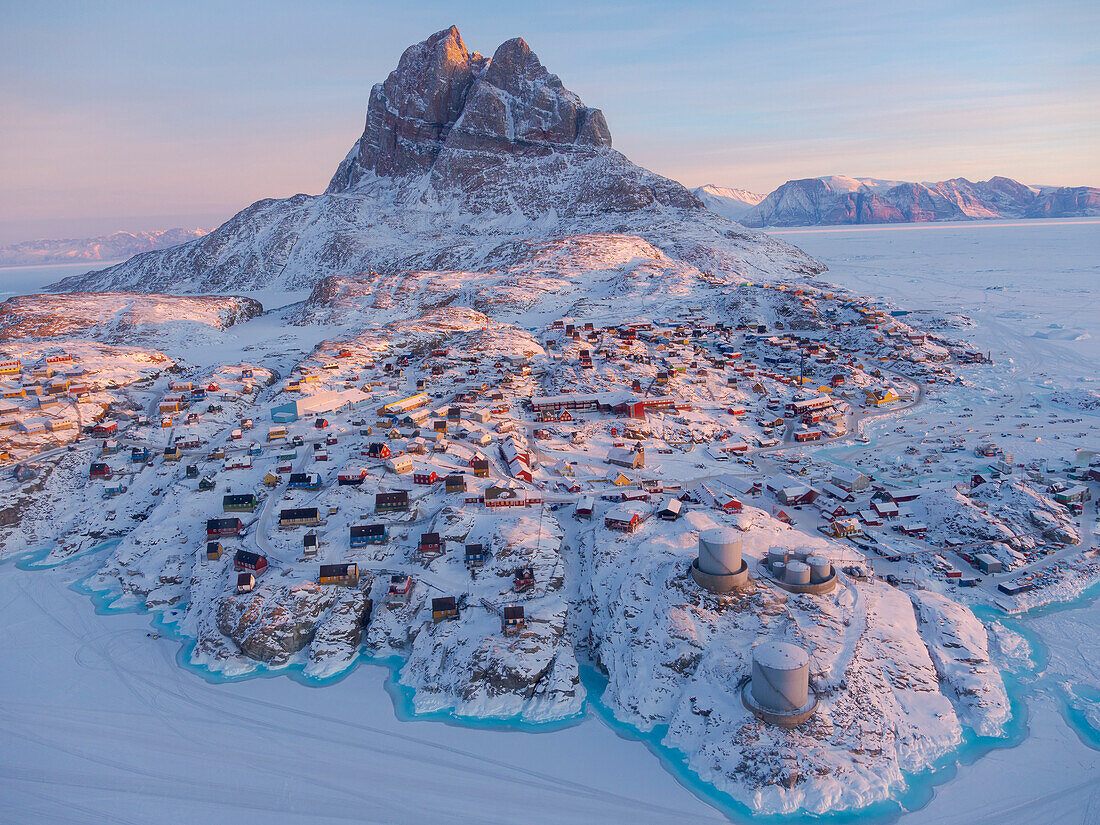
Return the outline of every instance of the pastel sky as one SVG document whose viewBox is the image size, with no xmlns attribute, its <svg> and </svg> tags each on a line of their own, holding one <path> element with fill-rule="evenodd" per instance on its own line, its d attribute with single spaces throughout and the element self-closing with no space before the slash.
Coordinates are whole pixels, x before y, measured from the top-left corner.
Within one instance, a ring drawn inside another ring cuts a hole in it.
<svg viewBox="0 0 1100 825">
<path fill-rule="evenodd" d="M 471 49 L 490 54 L 503 39 L 523 35 L 548 67 L 587 103 L 604 109 L 617 147 L 634 161 L 692 186 L 710 182 L 767 192 L 789 179 L 830 174 L 918 180 L 1007 175 L 1033 184 L 1100 185 L 1100 7 L 1094 0 L 926 2 L 637 2 L 557 0 L 553 2 L 357 2 L 0 2 L 0 242 L 182 225 L 213 226 L 255 199 L 321 191 L 361 129 L 369 89 L 394 67 L 404 47 L 454 23 Z"/>
</svg>

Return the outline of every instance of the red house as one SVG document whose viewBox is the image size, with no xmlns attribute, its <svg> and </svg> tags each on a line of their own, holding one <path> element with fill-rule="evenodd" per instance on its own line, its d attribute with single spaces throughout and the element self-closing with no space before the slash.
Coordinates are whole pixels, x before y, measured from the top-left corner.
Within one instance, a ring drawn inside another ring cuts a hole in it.
<svg viewBox="0 0 1100 825">
<path fill-rule="evenodd" d="M 872 500 L 871 507 L 880 517 L 885 518 L 896 517 L 899 513 L 898 505 L 892 501 L 886 501 Z"/>
<path fill-rule="evenodd" d="M 93 429 L 93 435 L 96 437 L 109 437 L 117 434 L 118 428 L 117 422 L 113 421 L 96 424 Z"/>
<path fill-rule="evenodd" d="M 517 569 L 514 575 L 513 587 L 516 592 L 522 592 L 534 586 L 535 580 L 533 569 L 529 567 Z"/>
<path fill-rule="evenodd" d="M 620 505 L 609 510 L 605 517 L 605 526 L 610 529 L 622 532 L 632 533 L 636 531 L 642 522 L 642 516 L 637 510 L 631 509 L 626 505 Z"/>
<path fill-rule="evenodd" d="M 418 548 L 418 552 L 423 553 L 439 553 L 443 551 L 444 542 L 438 533 L 433 532 L 422 534 Z"/>
<path fill-rule="evenodd" d="M 738 513 L 742 512 L 743 506 L 739 500 L 730 496 L 720 496 L 717 500 L 721 509 L 726 512 L 734 513 Z"/>
<path fill-rule="evenodd" d="M 106 463 L 100 462 L 95 462 L 90 465 L 89 476 L 91 478 L 97 478 L 110 479 L 113 474 L 112 469 Z"/>
<path fill-rule="evenodd" d="M 242 549 L 236 552 L 234 558 L 234 569 L 239 572 L 244 571 L 251 571 L 256 573 L 260 573 L 267 569 L 268 563 L 265 557 L 259 554 L 254 553 Z"/>
<path fill-rule="evenodd" d="M 243 524 L 240 518 L 234 517 L 222 517 L 216 518 L 208 519 L 206 526 L 206 533 L 208 537 L 213 537 L 237 535 L 243 530 Z"/>
<path fill-rule="evenodd" d="M 370 457 L 378 459 L 385 459 L 391 457 L 391 450 L 385 443 L 374 442 L 369 445 L 367 453 Z"/>
<path fill-rule="evenodd" d="M 413 477 L 414 483 L 420 485 L 430 485 L 438 482 L 438 476 L 434 469 L 428 468 L 415 468 Z"/>
<path fill-rule="evenodd" d="M 337 478 L 339 486 L 356 486 L 362 484 L 368 474 L 366 468 L 356 468 L 348 468 L 339 473 Z"/>
</svg>

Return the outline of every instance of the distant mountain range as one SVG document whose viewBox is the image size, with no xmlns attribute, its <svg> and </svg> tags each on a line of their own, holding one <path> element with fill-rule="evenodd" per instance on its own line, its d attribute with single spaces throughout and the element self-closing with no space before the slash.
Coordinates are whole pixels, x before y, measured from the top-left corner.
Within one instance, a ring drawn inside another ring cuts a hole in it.
<svg viewBox="0 0 1100 825">
<path fill-rule="evenodd" d="M 204 236 L 206 232 L 200 229 L 173 229 L 134 233 L 119 231 L 107 236 L 78 239 L 41 239 L 0 246 L 0 266 L 17 266 L 74 263 L 123 260 L 142 252 L 166 248 Z"/>
<path fill-rule="evenodd" d="M 974 183 L 962 177 L 931 184 L 838 176 L 789 180 L 766 197 L 743 190 L 707 185 L 693 191 L 710 210 L 751 227 L 776 227 L 921 222 L 1010 218 L 1019 219 L 1099 216 L 1100 212 L 1100 187 L 1052 187 L 1030 186 L 1002 176 Z"/>
</svg>

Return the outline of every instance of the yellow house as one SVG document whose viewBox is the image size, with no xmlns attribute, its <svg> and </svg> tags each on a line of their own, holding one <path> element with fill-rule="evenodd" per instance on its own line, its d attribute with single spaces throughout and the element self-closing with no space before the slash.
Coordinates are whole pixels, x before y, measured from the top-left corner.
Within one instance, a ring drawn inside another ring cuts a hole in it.
<svg viewBox="0 0 1100 825">
<path fill-rule="evenodd" d="M 890 387 L 885 389 L 873 389 L 865 390 L 865 399 L 866 403 L 881 406 L 899 400 L 899 396 L 895 390 Z"/>
<path fill-rule="evenodd" d="M 608 479 L 614 486 L 626 486 L 630 484 L 630 479 L 624 474 L 620 472 Z"/>
</svg>

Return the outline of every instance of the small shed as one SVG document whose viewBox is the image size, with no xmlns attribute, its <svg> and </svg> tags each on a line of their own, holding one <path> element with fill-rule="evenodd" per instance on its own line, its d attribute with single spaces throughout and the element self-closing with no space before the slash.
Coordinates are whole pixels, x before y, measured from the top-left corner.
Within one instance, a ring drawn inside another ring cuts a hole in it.
<svg viewBox="0 0 1100 825">
<path fill-rule="evenodd" d="M 303 538 L 303 554 L 307 556 L 314 556 L 317 554 L 319 545 L 319 540 L 315 531 L 309 531 Z"/>
<path fill-rule="evenodd" d="M 221 543 L 217 541 L 207 542 L 206 549 L 206 559 L 209 561 L 219 561 L 223 553 L 223 547 Z"/>
<path fill-rule="evenodd" d="M 254 588 L 255 584 L 255 577 L 253 573 L 249 572 L 240 572 L 237 577 L 236 592 L 240 594 L 251 592 Z"/>
</svg>

